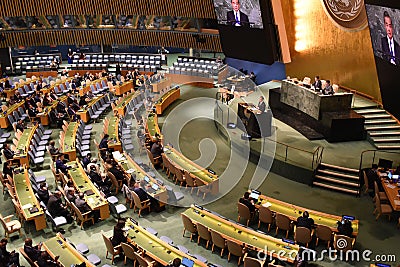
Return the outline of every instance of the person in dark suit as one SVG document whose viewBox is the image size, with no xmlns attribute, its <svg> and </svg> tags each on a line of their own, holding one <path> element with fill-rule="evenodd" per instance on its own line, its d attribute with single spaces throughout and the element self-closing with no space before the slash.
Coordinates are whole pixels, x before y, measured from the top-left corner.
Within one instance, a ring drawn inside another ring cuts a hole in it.
<svg viewBox="0 0 400 267">
<path fill-rule="evenodd" d="M 297 220 L 297 227 L 305 227 L 311 230 L 312 227 L 314 223 L 314 220 L 311 218 L 309 218 L 309 213 L 306 211 L 304 211 L 302 216 L 298 217 Z"/>
<path fill-rule="evenodd" d="M 384 13 L 384 24 L 386 32 L 386 36 L 381 38 L 381 44 L 382 48 L 383 58 L 393 64 L 398 65 L 400 64 L 400 48 L 398 43 L 394 40 L 393 35 L 393 27 L 392 20 L 388 12 L 386 10 Z"/>
<path fill-rule="evenodd" d="M 0 266 L 20 266 L 19 261 L 19 253 L 15 252 L 15 250 L 10 252 L 8 251 L 7 250 L 7 246 L 8 240 L 5 238 L 4 238 L 0 240 Z"/>
<path fill-rule="evenodd" d="M 69 167 L 65 164 L 64 165 L 63 159 L 64 161 L 64 155 L 60 154 L 61 155 L 58 155 L 56 162 L 56 169 L 57 171 L 61 171 L 62 173 L 67 174 L 68 172 Z"/>
<path fill-rule="evenodd" d="M 70 104 L 67 111 L 68 114 L 71 119 L 71 121 L 77 121 L 77 114 L 75 110 L 73 109 L 72 104 Z"/>
<path fill-rule="evenodd" d="M 13 168 L 11 166 L 10 162 L 6 161 L 5 163 L 4 161 L 3 168 L 3 174 L 4 176 L 9 175 L 11 176 L 9 177 L 13 177 Z"/>
<path fill-rule="evenodd" d="M 249 21 L 249 19 L 247 15 L 240 11 L 240 4 L 239 0 L 232 0 L 231 2 L 233 11 L 227 11 L 227 20 L 228 24 L 235 26 L 241 26 L 248 27 L 250 26 Z"/>
<path fill-rule="evenodd" d="M 145 190 L 140 187 L 140 184 L 136 182 L 134 185 L 133 191 L 137 194 L 141 202 L 145 201 L 149 199 L 147 194 Z"/>
<path fill-rule="evenodd" d="M 64 206 L 62 203 L 61 198 L 61 192 L 57 191 L 52 195 L 50 197 L 47 205 L 47 209 L 49 212 L 53 217 L 57 217 L 61 216 L 66 218 L 68 224 L 73 222 L 73 219 L 68 211 Z"/>
<path fill-rule="evenodd" d="M 322 89 L 322 83 L 319 76 L 315 76 L 315 79 L 313 84 L 312 85 L 313 88 L 317 91 L 321 91 Z"/>
<path fill-rule="evenodd" d="M 338 232 L 338 234 L 343 235 L 350 237 L 352 237 L 352 234 L 353 230 L 351 221 L 347 220 L 345 220 L 341 222 L 338 222 L 338 228 L 337 226 Z"/>
<path fill-rule="evenodd" d="M 25 128 L 26 128 L 24 123 L 22 119 L 18 120 L 18 121 L 16 125 L 16 129 L 21 130 L 19 131 L 23 132 Z"/>
<path fill-rule="evenodd" d="M 330 82 L 330 80 L 326 80 L 325 88 L 323 90 L 323 94 L 326 95 L 333 95 L 334 93 L 334 91 L 332 86 Z"/>
<path fill-rule="evenodd" d="M 154 158 L 159 157 L 160 157 L 163 152 L 163 147 L 160 140 L 158 140 L 152 144 L 151 148 L 151 152 Z"/>
<path fill-rule="evenodd" d="M 374 188 L 374 182 L 377 182 L 378 187 L 379 191 L 384 191 L 384 190 L 380 177 L 377 164 L 372 164 L 372 168 L 367 171 L 367 175 L 369 186 L 369 188 Z M 374 192 L 374 194 L 376 193 L 380 193 L 378 192 Z"/>
<path fill-rule="evenodd" d="M 113 232 L 113 236 L 111 239 L 111 241 L 114 247 L 120 245 L 121 242 L 127 242 L 127 238 L 123 229 L 125 225 L 125 221 L 121 219 L 119 219 L 117 223 L 114 227 Z"/>
<path fill-rule="evenodd" d="M 260 96 L 259 101 L 257 108 L 262 112 L 265 112 L 266 106 L 265 102 L 264 101 L 264 97 L 262 96 Z"/>
<path fill-rule="evenodd" d="M 37 265 L 40 267 L 56 267 L 63 266 L 58 262 L 59 256 L 56 256 L 54 261 L 52 258 L 51 258 L 47 251 L 42 251 L 37 261 Z"/>
<path fill-rule="evenodd" d="M 249 208 L 250 212 L 254 212 L 255 210 L 254 201 L 252 200 L 250 200 L 250 194 L 249 192 L 245 192 L 243 197 L 239 199 L 239 202 L 245 205 Z"/>
<path fill-rule="evenodd" d="M 3 151 L 3 153 L 6 159 L 8 160 L 12 160 L 14 157 L 15 152 L 12 149 L 11 151 L 10 145 L 6 143 L 4 146 Z"/>
<path fill-rule="evenodd" d="M 84 198 L 84 193 L 81 192 L 75 200 L 74 203 L 75 205 L 82 213 L 91 212 L 91 217 L 93 217 L 95 222 L 97 222 L 100 216 L 100 211 L 98 210 L 94 210 L 92 211 L 90 207 L 87 203 Z"/>
<path fill-rule="evenodd" d="M 24 247 L 24 251 L 33 262 L 37 261 L 40 256 L 42 243 L 37 244 L 39 245 L 33 246 L 32 239 L 30 238 L 26 238 L 25 241 Z"/>
<path fill-rule="evenodd" d="M 47 205 L 49 200 L 50 196 L 48 189 L 45 182 L 41 183 L 38 189 L 37 193 L 41 201 L 43 201 L 44 204 Z"/>
</svg>

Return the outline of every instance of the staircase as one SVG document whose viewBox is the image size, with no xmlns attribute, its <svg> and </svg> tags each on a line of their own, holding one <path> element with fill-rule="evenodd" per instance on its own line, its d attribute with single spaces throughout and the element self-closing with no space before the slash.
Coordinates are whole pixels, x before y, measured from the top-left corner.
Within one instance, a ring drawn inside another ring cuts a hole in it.
<svg viewBox="0 0 400 267">
<path fill-rule="evenodd" d="M 400 126 L 397 121 L 392 118 L 384 109 L 377 107 L 366 107 L 362 108 L 355 108 L 354 111 L 361 115 L 365 117 L 365 128 L 368 134 L 368 138 L 371 143 L 374 144 L 377 149 L 388 150 L 400 150 Z"/>
<path fill-rule="evenodd" d="M 343 167 L 333 165 L 325 163 L 320 163 L 314 174 L 313 186 L 324 188 L 339 192 L 350 194 L 357 196 L 359 195 L 360 187 L 359 170 Z"/>
</svg>

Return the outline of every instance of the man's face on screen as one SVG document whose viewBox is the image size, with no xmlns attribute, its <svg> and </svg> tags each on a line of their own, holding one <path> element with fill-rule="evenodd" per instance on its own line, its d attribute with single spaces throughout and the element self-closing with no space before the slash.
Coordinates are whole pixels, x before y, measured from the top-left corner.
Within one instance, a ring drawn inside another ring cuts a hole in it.
<svg viewBox="0 0 400 267">
<path fill-rule="evenodd" d="M 384 17 L 384 21 L 385 27 L 387 34 L 388 37 L 391 38 L 392 38 L 393 34 L 393 27 L 392 22 L 390 17 Z"/>
<path fill-rule="evenodd" d="M 239 0 L 232 0 L 231 4 L 232 2 L 232 7 L 234 11 L 239 11 L 240 7 L 240 5 Z"/>
</svg>

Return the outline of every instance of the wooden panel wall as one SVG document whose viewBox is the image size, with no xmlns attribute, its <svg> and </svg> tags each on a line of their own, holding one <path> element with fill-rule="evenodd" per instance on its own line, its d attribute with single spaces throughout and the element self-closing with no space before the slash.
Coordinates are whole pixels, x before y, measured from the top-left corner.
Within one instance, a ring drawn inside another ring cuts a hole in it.
<svg viewBox="0 0 400 267">
<path fill-rule="evenodd" d="M 357 32 L 348 32 L 335 26 L 325 13 L 320 0 L 282 0 L 282 5 L 292 62 L 286 65 L 286 71 L 287 75 L 301 79 L 307 76 L 312 78 L 316 75 L 320 75 L 322 79 L 330 79 L 332 83 L 343 85 L 357 90 L 372 96 L 377 100 L 381 99 L 377 75 L 375 67 L 373 53 L 368 28 Z"/>
<path fill-rule="evenodd" d="M 197 33 L 173 32 L 140 31 L 130 30 L 89 29 L 87 30 L 57 30 L 13 32 L 4 32 L 6 40 L 0 43 L 0 47 L 30 46 L 67 45 L 87 45 L 96 44 L 111 45 L 115 44 L 141 46 L 163 46 L 170 47 L 191 48 L 222 52 L 219 35 L 199 34 L 205 39 L 205 43 L 198 43 L 194 37 Z"/>
<path fill-rule="evenodd" d="M 215 18 L 215 15 L 212 0 L 123 0 L 65 0 L 61 1 L 47 0 L 34 1 L 32 0 L 0 0 L 0 16 L 25 16 L 54 15 L 58 14 L 65 15 L 104 14 L 149 15 L 165 15 L 204 18 Z"/>
</svg>

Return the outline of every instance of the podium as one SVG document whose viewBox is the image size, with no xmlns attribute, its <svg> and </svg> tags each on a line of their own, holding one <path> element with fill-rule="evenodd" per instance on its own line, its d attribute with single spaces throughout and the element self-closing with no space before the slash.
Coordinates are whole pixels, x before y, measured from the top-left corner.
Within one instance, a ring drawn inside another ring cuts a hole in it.
<svg viewBox="0 0 400 267">
<path fill-rule="evenodd" d="M 245 132 L 253 138 L 267 137 L 271 136 L 272 118 L 272 113 L 270 109 L 264 112 L 260 112 L 254 104 L 250 103 L 238 103 L 238 112 L 237 127 Z"/>
</svg>

